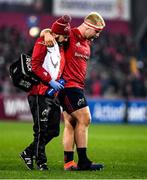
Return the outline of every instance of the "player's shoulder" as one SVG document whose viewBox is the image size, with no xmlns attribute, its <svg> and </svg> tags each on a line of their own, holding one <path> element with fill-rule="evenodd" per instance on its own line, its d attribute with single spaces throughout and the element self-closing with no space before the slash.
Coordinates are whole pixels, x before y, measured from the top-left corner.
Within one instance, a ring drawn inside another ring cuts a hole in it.
<svg viewBox="0 0 147 180">
<path fill-rule="evenodd" d="M 74 27 L 71 31 L 71 33 L 70 37 L 79 41 L 81 41 L 85 40 L 82 36 L 81 32 L 80 31 L 76 26 L 75 29 Z"/>
<path fill-rule="evenodd" d="M 42 37 L 38 37 L 36 41 L 36 44 L 44 45 L 45 43 L 44 42 L 44 38 Z"/>
<path fill-rule="evenodd" d="M 79 30 L 75 27 L 76 28 L 72 28 L 70 33 L 70 37 L 78 37 L 79 35 Z"/>
</svg>

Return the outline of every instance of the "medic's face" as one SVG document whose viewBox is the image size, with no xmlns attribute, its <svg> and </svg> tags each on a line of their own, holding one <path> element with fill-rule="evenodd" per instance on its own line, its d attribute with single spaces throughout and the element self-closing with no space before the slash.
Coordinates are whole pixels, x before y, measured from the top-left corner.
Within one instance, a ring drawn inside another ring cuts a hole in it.
<svg viewBox="0 0 147 180">
<path fill-rule="evenodd" d="M 57 42 L 60 44 L 61 44 L 68 41 L 69 36 L 65 35 L 56 35 L 56 37 L 55 37 Z"/>
</svg>

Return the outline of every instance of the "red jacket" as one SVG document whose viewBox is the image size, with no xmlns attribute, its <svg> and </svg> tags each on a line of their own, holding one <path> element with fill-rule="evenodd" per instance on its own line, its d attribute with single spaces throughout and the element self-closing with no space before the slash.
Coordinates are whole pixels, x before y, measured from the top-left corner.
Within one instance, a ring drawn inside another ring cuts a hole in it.
<svg viewBox="0 0 147 180">
<path fill-rule="evenodd" d="M 43 37 L 39 37 L 41 38 L 38 38 L 35 44 L 33 51 L 31 64 L 32 66 L 32 70 L 41 80 L 40 84 L 36 85 L 33 86 L 31 91 L 28 93 L 31 95 L 44 95 L 47 89 L 50 88 L 49 83 L 51 79 L 57 80 L 60 79 L 61 74 L 62 74 L 65 63 L 64 52 L 62 47 L 59 48 L 58 44 L 57 44 L 53 47 L 48 47 L 44 45 L 44 41 Z"/>
</svg>

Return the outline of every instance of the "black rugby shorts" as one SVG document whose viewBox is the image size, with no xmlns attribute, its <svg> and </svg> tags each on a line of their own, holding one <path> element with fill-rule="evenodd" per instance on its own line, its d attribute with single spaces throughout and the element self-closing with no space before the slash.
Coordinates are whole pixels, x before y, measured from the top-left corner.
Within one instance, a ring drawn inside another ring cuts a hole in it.
<svg viewBox="0 0 147 180">
<path fill-rule="evenodd" d="M 82 89 L 78 88 L 65 88 L 59 92 L 59 97 L 58 95 L 60 103 L 63 109 L 63 111 L 65 111 L 70 114 L 75 111 L 82 108 L 87 106 L 87 101 L 84 95 L 84 93 Z"/>
</svg>

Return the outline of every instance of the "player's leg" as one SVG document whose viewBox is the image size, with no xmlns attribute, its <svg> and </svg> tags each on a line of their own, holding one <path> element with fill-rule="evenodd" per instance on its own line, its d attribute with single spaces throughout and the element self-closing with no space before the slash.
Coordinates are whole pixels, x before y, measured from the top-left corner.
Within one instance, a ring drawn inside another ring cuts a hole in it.
<svg viewBox="0 0 147 180">
<path fill-rule="evenodd" d="M 64 154 L 64 170 L 72 170 L 77 169 L 77 165 L 74 161 L 73 159 L 74 159 L 74 131 L 75 125 L 76 123 L 74 119 L 65 111 L 63 113 L 64 122 L 65 128 L 64 126 L 63 138 Z"/>
<path fill-rule="evenodd" d="M 102 164 L 92 163 L 92 161 L 90 161 L 87 155 L 87 151 L 88 135 L 88 127 L 90 123 L 91 119 L 91 116 L 88 105 L 86 107 L 79 109 L 71 113 L 71 114 L 77 121 L 75 129 L 75 140 L 77 148 L 78 158 L 79 158 L 78 162 L 78 166 L 79 170 L 100 170 L 104 167 L 103 166 Z"/>
<path fill-rule="evenodd" d="M 77 164 L 74 161 L 74 134 L 75 120 L 70 115 L 70 111 L 72 110 L 72 106 L 68 100 L 68 91 L 69 93 L 69 95 L 72 96 L 72 92 L 69 91 L 65 88 L 66 89 L 61 90 L 58 95 L 60 103 L 63 109 L 63 117 L 65 125 L 64 128 L 63 138 L 64 154 L 64 169 L 67 170 L 72 170 L 76 168 L 77 168 Z"/>
<path fill-rule="evenodd" d="M 90 111 L 89 110 L 88 106 L 85 107 L 75 111 L 71 114 L 77 121 L 75 128 L 75 137 L 77 148 L 86 147 L 87 147 L 87 141 L 88 133 L 88 129 L 91 119 Z"/>
<path fill-rule="evenodd" d="M 86 98 L 85 98 L 83 90 L 82 90 L 78 88 L 65 88 L 59 95 L 60 101 L 64 110 L 70 114 L 76 121 L 76 127 L 74 131 L 74 136 L 76 137 L 75 142 L 76 142 L 78 155 L 79 161 L 78 163 L 80 171 L 81 170 L 100 170 L 102 167 L 102 165 L 96 164 L 96 166 L 88 159 L 86 151 L 87 149 L 87 140 L 88 130 L 88 126 L 90 122 L 91 118 L 90 112 L 88 107 L 87 104 Z"/>
<path fill-rule="evenodd" d="M 89 158 L 88 160 L 86 149 L 87 151 L 87 145 L 88 139 L 87 141 L 88 135 L 88 127 L 91 119 L 90 112 L 88 106 L 87 106 L 85 107 L 84 107 L 71 113 L 71 114 L 77 121 L 76 126 L 74 131 L 75 135 L 75 139 L 77 150 L 79 161 L 78 160 L 78 165 L 81 169 L 81 165 L 82 167 L 84 163 L 86 165 L 90 163 Z"/>
<path fill-rule="evenodd" d="M 100 164 L 93 164 L 89 159 L 87 156 L 87 150 L 88 132 L 88 127 L 90 123 L 91 119 L 91 115 L 89 109 L 86 98 L 85 98 L 83 90 L 82 90 L 78 88 L 65 88 L 64 91 L 65 95 L 64 96 L 64 107 L 67 112 L 76 120 L 76 126 L 74 132 L 75 140 L 77 147 L 78 159 L 79 157 L 78 165 L 80 170 L 98 170 L 102 169 L 103 166 Z"/>
</svg>

